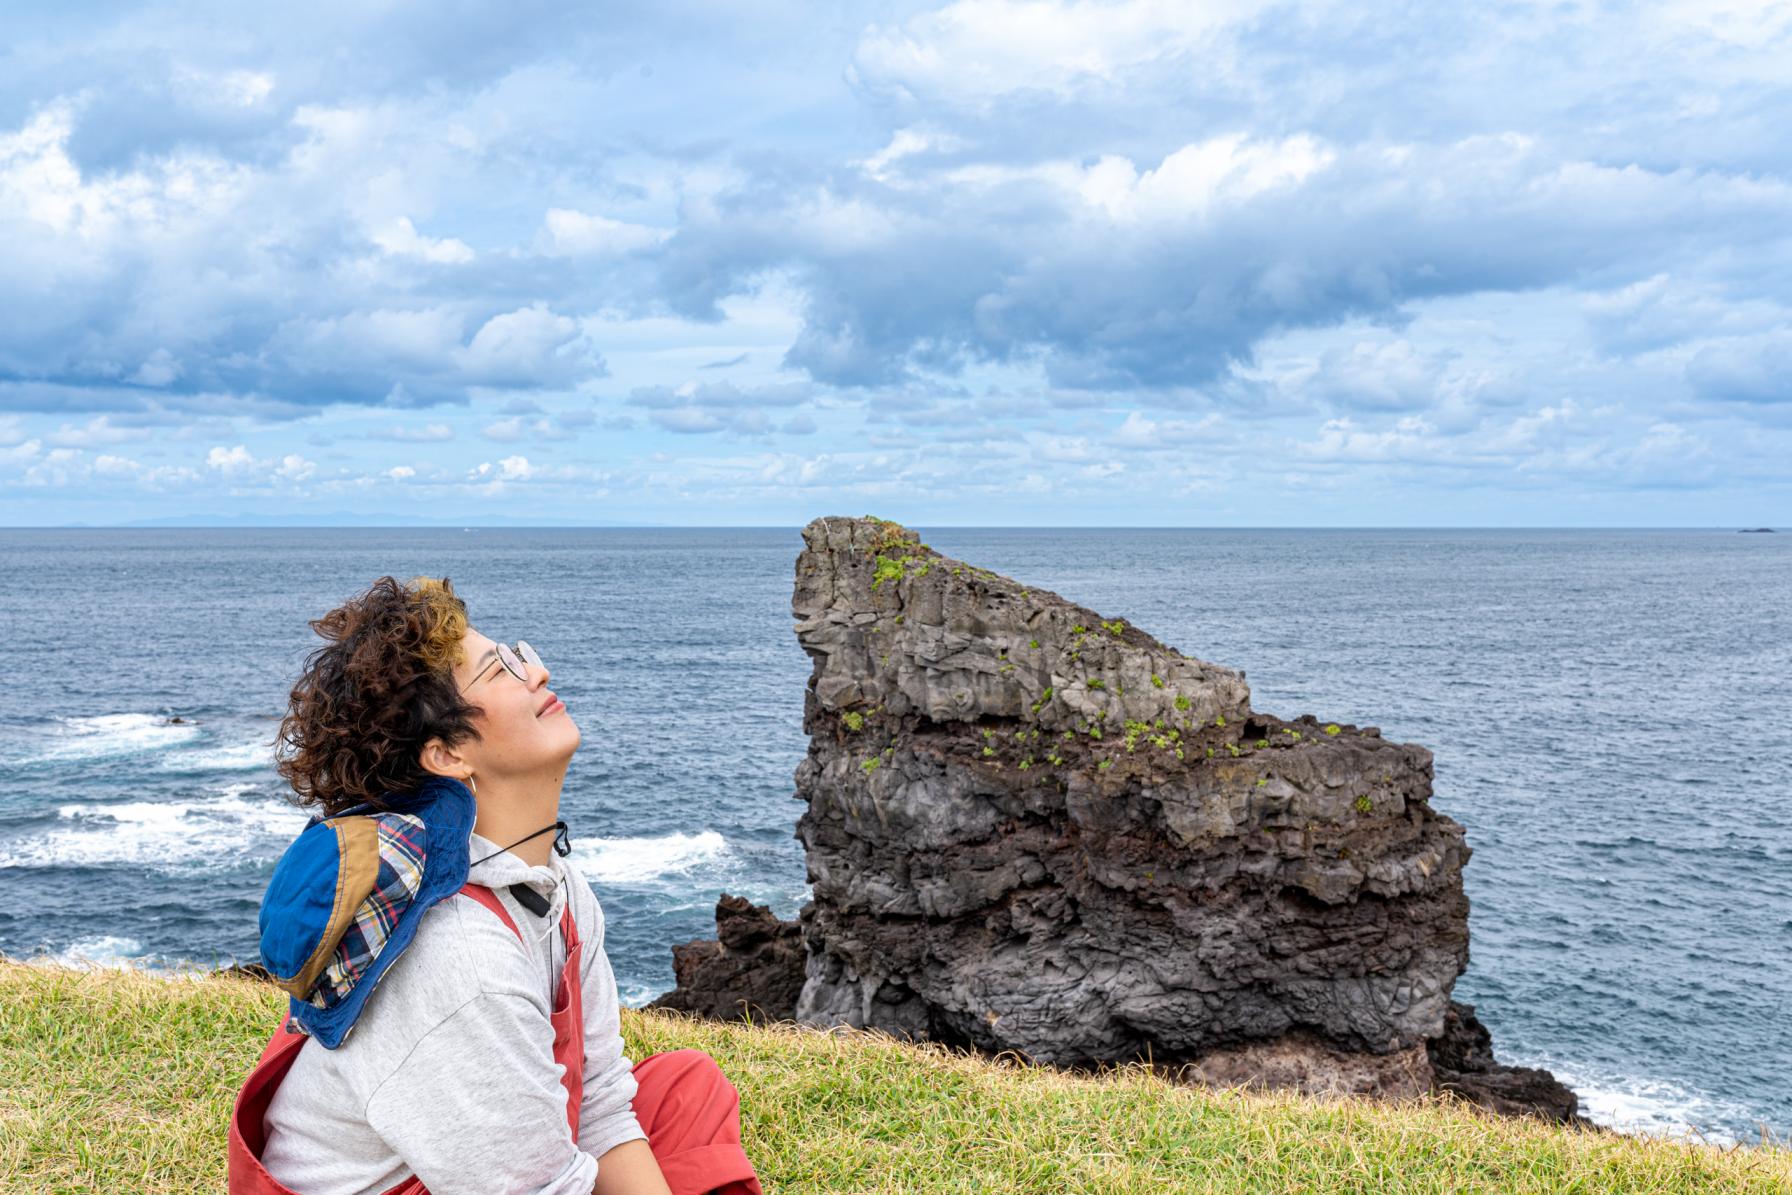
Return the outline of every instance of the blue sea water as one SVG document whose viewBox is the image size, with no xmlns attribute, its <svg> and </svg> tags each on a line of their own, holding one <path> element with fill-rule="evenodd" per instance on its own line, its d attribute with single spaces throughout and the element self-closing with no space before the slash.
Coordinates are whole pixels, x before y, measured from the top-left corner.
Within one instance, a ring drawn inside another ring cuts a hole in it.
<svg viewBox="0 0 1792 1195">
<path fill-rule="evenodd" d="M 1185 653 L 1246 670 L 1257 709 L 1370 725 L 1436 753 L 1436 807 L 1468 827 L 1472 961 L 1457 994 L 1477 1006 L 1504 1060 L 1548 1066 L 1576 1087 L 1595 1118 L 1632 1131 L 1701 1132 L 1718 1141 L 1792 1135 L 1792 535 L 1677 530 L 1067 530 L 922 528 L 932 547 L 1130 621 Z M 671 944 L 712 935 L 716 895 L 735 892 L 790 918 L 808 896 L 791 776 L 806 747 L 799 720 L 809 663 L 793 636 L 788 602 L 801 535 L 794 529 L 644 530 L 54 530 L 0 529 L 0 615 L 8 661 L 0 691 L 0 953 L 159 967 L 255 960 L 257 901 L 277 854 L 303 822 L 271 767 L 271 737 L 312 635 L 305 623 L 384 573 L 449 575 L 484 634 L 537 645 L 584 737 L 563 798 L 580 862 L 607 911 L 607 946 L 626 1002 L 638 1006 L 672 985 Z"/>
</svg>

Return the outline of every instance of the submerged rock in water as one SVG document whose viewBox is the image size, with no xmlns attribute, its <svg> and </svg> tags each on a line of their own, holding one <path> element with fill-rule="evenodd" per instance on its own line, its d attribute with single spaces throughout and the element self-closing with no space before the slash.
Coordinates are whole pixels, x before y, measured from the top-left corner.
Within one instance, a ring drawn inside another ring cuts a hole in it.
<svg viewBox="0 0 1792 1195">
<path fill-rule="evenodd" d="M 910 530 L 876 519 L 822 518 L 805 527 L 792 607 L 799 641 L 814 663 L 803 716 L 811 747 L 795 775 L 813 900 L 800 914 L 802 984 L 788 1010 L 762 1002 L 768 1016 L 819 1025 L 843 1024 L 1079 1068 L 1146 1059 L 1195 1080 L 1403 1098 L 1438 1086 L 1438 1042 L 1450 1042 L 1451 987 L 1468 962 L 1468 908 L 1460 873 L 1470 854 L 1461 825 L 1431 809 L 1432 753 L 1422 746 L 1384 741 L 1376 728 L 1279 717 L 1251 709 L 1244 673 L 1182 654 L 1128 623 L 931 550 Z M 752 993 L 788 989 L 798 954 L 685 947 L 671 1006 L 724 1010 Z M 1573 1094 L 1558 1084 L 1543 1097 L 1515 1082 L 1478 1101 L 1497 1110 L 1573 1115 Z M 749 979 L 751 957 L 783 980 Z M 1448 1062 L 1480 1062 L 1479 1053 L 1445 1048 Z M 1457 1066 L 1450 1076 L 1496 1073 Z"/>
</svg>

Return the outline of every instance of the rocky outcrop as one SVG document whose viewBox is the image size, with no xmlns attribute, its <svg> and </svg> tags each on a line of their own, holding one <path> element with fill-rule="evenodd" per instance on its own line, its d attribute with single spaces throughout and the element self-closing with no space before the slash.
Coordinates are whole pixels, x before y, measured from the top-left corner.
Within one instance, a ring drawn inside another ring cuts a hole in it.
<svg viewBox="0 0 1792 1195">
<path fill-rule="evenodd" d="M 906 528 L 876 519 L 824 518 L 805 527 L 793 602 L 797 637 L 814 664 L 803 713 L 811 748 L 795 774 L 813 900 L 801 913 L 803 979 L 789 1018 L 816 1025 L 846 1024 L 1078 1068 L 1144 1059 L 1198 1081 L 1404 1098 L 1468 1076 L 1494 1073 L 1449 1065 L 1483 1061 L 1461 1019 L 1450 1037 L 1451 987 L 1468 962 L 1468 908 L 1460 873 L 1470 854 L 1461 825 L 1431 809 L 1432 754 L 1422 746 L 1384 741 L 1376 728 L 1254 711 L 1243 672 L 1185 655 L 1133 626 L 990 571 L 938 555 Z M 689 945 L 679 981 L 747 984 L 746 955 Z M 724 986 L 665 998 L 722 1008 L 735 993 Z M 1479 1102 L 1506 1112 L 1529 1098 L 1517 1084 Z M 760 953 L 766 967 L 788 968 L 793 959 Z"/>
<path fill-rule="evenodd" d="M 1475 1015 L 1473 1006 L 1452 1001 L 1446 1015 L 1442 1033 L 1428 1043 L 1436 1090 L 1449 1091 L 1491 1111 L 1506 1115 L 1534 1115 L 1591 1128 L 1595 1127 L 1579 1113 L 1577 1096 L 1545 1069 L 1502 1065 L 1494 1059 L 1490 1034 Z"/>
<path fill-rule="evenodd" d="M 757 1022 L 791 1020 L 804 981 L 805 963 L 799 924 L 777 919 L 766 905 L 753 905 L 743 898 L 722 893 L 716 908 L 717 939 L 693 941 L 673 948 L 676 988 L 645 1006 L 692 1013 L 713 1020 L 749 1020 Z"/>
</svg>

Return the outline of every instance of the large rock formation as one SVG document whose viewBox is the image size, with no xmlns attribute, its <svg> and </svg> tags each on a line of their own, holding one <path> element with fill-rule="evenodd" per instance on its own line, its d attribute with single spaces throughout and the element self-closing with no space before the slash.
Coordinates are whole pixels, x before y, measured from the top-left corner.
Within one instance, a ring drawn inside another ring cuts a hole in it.
<svg viewBox="0 0 1792 1195">
<path fill-rule="evenodd" d="M 802 985 L 789 1011 L 757 999 L 775 985 L 750 973 L 794 975 L 796 956 L 766 931 L 732 953 L 723 942 L 680 970 L 680 988 L 655 1005 L 718 1010 L 744 998 L 766 1013 L 818 1025 L 848 1024 L 1078 1068 L 1147 1058 L 1188 1080 L 1402 1097 L 1446 1087 L 1499 1110 L 1573 1117 L 1575 1097 L 1544 1073 L 1499 1068 L 1470 1009 L 1451 1004 L 1451 987 L 1468 962 L 1468 909 L 1460 872 L 1470 855 L 1461 825 L 1431 809 L 1432 754 L 1422 746 L 1383 741 L 1377 729 L 1253 711 L 1243 672 L 1186 656 L 1126 622 L 932 551 L 910 530 L 876 519 L 820 518 L 805 528 L 793 603 L 799 641 L 815 663 L 803 714 L 811 748 L 795 774 L 813 901 L 800 912 Z"/>
</svg>

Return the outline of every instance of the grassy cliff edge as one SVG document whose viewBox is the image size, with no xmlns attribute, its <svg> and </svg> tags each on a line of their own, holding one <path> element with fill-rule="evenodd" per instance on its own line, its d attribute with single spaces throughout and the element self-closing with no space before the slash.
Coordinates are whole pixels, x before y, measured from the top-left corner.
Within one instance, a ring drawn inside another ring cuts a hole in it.
<svg viewBox="0 0 1792 1195">
<path fill-rule="evenodd" d="M 631 1059 L 688 1046 L 710 1052 L 741 1091 L 744 1141 L 768 1192 L 899 1192 L 923 1195 L 970 1192 L 1401 1192 L 1792 1191 L 1792 1152 L 1777 1149 L 1700 1147 L 1486 1117 L 1465 1106 L 1433 1102 L 1401 1106 L 1178 1088 L 1134 1070 L 1090 1080 L 1005 1060 L 993 1063 L 872 1033 L 704 1022 L 671 1013 L 624 1010 L 622 1026 Z M 0 961 L 0 1178 L 5 1190 L 194 1192 L 222 1190 L 224 1126 L 235 1091 L 283 1010 L 284 996 L 263 984 L 221 976 L 160 977 L 125 971 L 84 971 Z"/>
</svg>

